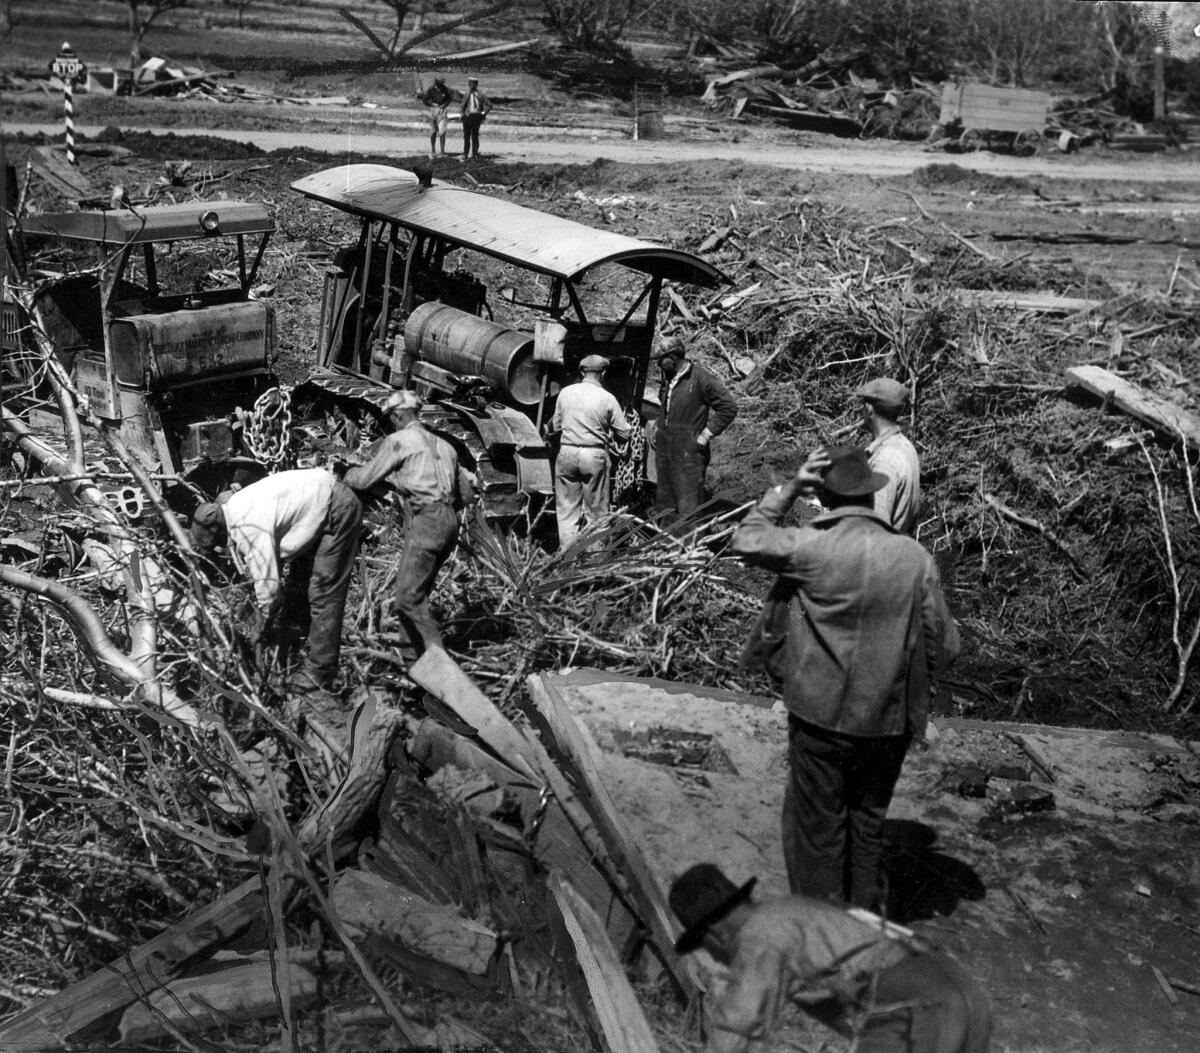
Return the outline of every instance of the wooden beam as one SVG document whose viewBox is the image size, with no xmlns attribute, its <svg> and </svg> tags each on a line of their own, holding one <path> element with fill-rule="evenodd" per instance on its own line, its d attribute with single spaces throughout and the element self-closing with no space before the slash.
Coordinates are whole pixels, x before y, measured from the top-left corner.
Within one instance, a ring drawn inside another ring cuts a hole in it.
<svg viewBox="0 0 1200 1053">
<path fill-rule="evenodd" d="M 1082 365 L 1066 369 L 1066 376 L 1071 384 L 1081 387 L 1134 417 L 1160 430 L 1181 438 L 1190 446 L 1200 449 L 1200 417 L 1179 405 L 1142 389 L 1107 370 L 1096 366 Z"/>
<path fill-rule="evenodd" d="M 152 992 L 126 1010 L 118 1026 L 122 1043 L 139 1043 L 178 1031 L 193 1032 L 225 1027 L 234 1022 L 280 1015 L 275 979 L 270 960 L 230 966 L 214 972 L 178 979 Z M 317 1000 L 319 983 L 313 971 L 291 962 L 289 968 L 291 1005 L 297 1008 Z M 277 976 L 282 983 L 282 971 Z"/>
<path fill-rule="evenodd" d="M 59 1048 L 82 1035 L 88 1028 L 177 976 L 187 962 L 209 948 L 224 944 L 265 911 L 260 880 L 256 876 L 100 970 L 11 1018 L 0 1030 L 0 1050 L 17 1051 Z"/>
<path fill-rule="evenodd" d="M 552 871 L 548 879 L 548 886 L 574 946 L 575 956 L 587 984 L 592 1004 L 611 1053 L 659 1053 L 659 1048 L 640 1004 L 601 921 L 586 901 L 560 871 Z"/>
<path fill-rule="evenodd" d="M 577 721 L 558 690 L 539 674 L 533 674 L 526 680 L 530 696 L 550 735 L 581 792 L 581 800 L 591 816 L 610 855 L 626 880 L 635 903 L 660 957 L 674 978 L 682 994 L 689 999 L 704 990 L 693 959 L 677 955 L 673 947 L 678 928 L 654 873 L 616 807 L 600 775 L 597 760 L 598 750 L 585 726 Z"/>
<path fill-rule="evenodd" d="M 344 872 L 335 883 L 331 899 L 339 917 L 347 926 L 361 933 L 384 939 L 405 949 L 471 976 L 486 977 L 493 957 L 500 952 L 499 936 L 485 925 L 462 916 L 455 908 L 431 902 L 377 875 L 353 868 Z"/>
</svg>

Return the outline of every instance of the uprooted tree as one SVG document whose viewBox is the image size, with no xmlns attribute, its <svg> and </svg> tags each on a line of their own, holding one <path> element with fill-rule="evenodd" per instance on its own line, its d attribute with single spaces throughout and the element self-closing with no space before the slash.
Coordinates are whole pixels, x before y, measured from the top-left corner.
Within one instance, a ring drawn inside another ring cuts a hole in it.
<svg viewBox="0 0 1200 1053">
<path fill-rule="evenodd" d="M 397 59 L 415 47 L 467 25 L 476 23 L 504 12 L 513 6 L 513 0 L 504 0 L 479 10 L 468 12 L 435 25 L 426 25 L 426 17 L 431 14 L 444 14 L 454 5 L 448 0 L 420 0 L 413 2 L 406 0 L 377 0 L 381 4 L 391 10 L 394 23 L 387 31 L 386 39 L 353 11 L 344 7 L 338 9 L 339 15 L 365 35 L 374 47 L 389 61 Z M 416 17 L 411 36 L 404 43 L 400 43 L 405 21 L 411 13 Z"/>
</svg>

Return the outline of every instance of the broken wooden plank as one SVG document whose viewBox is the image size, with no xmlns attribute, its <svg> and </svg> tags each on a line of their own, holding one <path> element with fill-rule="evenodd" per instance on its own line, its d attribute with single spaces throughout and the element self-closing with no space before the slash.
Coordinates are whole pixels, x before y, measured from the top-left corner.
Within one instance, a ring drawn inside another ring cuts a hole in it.
<svg viewBox="0 0 1200 1053">
<path fill-rule="evenodd" d="M 538 43 L 538 37 L 529 39 L 468 50 L 429 56 L 413 56 L 412 61 L 423 64 L 433 63 L 452 60 L 456 61 L 500 54 L 528 48 Z"/>
<path fill-rule="evenodd" d="M 237 1022 L 280 1015 L 275 982 L 282 982 L 282 973 L 275 974 L 270 960 L 235 965 L 205 974 L 180 978 L 152 992 L 129 1007 L 121 1017 L 119 1033 L 122 1043 L 139 1043 L 179 1031 L 190 1033 L 224 1027 Z M 298 1008 L 317 1000 L 320 982 L 314 972 L 295 963 L 289 963 L 291 1005 Z"/>
<path fill-rule="evenodd" d="M 591 996 L 591 1002 L 610 1050 L 614 1053 L 658 1053 L 659 1049 L 644 1013 L 602 923 L 590 906 L 561 872 L 555 870 L 549 875 L 548 885 L 574 946 L 576 959 L 581 969 Z"/>
<path fill-rule="evenodd" d="M 564 762 L 569 764 L 581 793 L 581 799 L 595 823 L 609 853 L 628 883 L 630 891 L 659 955 L 683 993 L 689 997 L 703 990 L 695 962 L 674 952 L 678 927 L 657 879 L 616 807 L 601 778 L 597 762 L 598 751 L 587 730 L 574 716 L 556 688 L 540 675 L 534 674 L 526 679 L 530 696 Z"/>
<path fill-rule="evenodd" d="M 1103 305 L 1104 301 L 1075 297 L 1064 296 L 1044 291 L 1022 292 L 998 290 L 957 289 L 956 293 L 959 299 L 968 306 L 979 306 L 1051 314 L 1070 314 L 1093 310 Z"/>
<path fill-rule="evenodd" d="M 1178 1004 L 1178 997 L 1171 983 L 1163 972 L 1156 966 L 1151 963 L 1151 969 L 1156 981 L 1170 1004 Z"/>
<path fill-rule="evenodd" d="M 1081 365 L 1065 370 L 1069 382 L 1086 390 L 1134 417 L 1156 428 L 1181 438 L 1190 446 L 1200 448 L 1200 417 L 1178 405 L 1147 391 L 1100 367 Z"/>
<path fill-rule="evenodd" d="M 58 193 L 68 200 L 77 203 L 100 196 L 101 190 L 82 172 L 68 164 L 64 156 L 60 156 L 55 147 L 44 146 L 34 149 L 38 159 L 31 162 L 33 171 Z"/>
<path fill-rule="evenodd" d="M 388 776 L 386 757 L 404 718 L 399 708 L 389 707 L 385 697 L 378 691 L 368 689 L 351 718 L 349 739 L 350 761 L 346 774 L 320 809 L 305 820 L 298 834 L 299 843 L 307 854 L 323 851 L 327 840 L 333 842 L 335 858 L 354 847 L 354 838 L 344 837 L 377 801 Z"/>
<path fill-rule="evenodd" d="M 380 876 L 352 868 L 342 873 L 334 885 L 331 901 L 343 923 L 360 933 L 384 939 L 416 954 L 472 976 L 488 976 L 491 960 L 500 952 L 499 936 L 485 925 L 465 917 L 452 907 L 431 902 Z"/>
<path fill-rule="evenodd" d="M 60 1047 L 84 1035 L 88 1028 L 178 975 L 187 962 L 207 949 L 226 943 L 265 910 L 260 879 L 254 876 L 230 892 L 171 926 L 164 932 L 55 995 L 13 1016 L 0 1030 L 0 1049 L 17 1051 Z"/>
</svg>

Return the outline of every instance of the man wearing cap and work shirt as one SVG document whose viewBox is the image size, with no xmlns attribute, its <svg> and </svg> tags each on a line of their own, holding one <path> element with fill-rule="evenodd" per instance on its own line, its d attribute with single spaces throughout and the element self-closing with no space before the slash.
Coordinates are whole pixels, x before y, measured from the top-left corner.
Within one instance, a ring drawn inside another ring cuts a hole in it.
<svg viewBox="0 0 1200 1053">
<path fill-rule="evenodd" d="M 699 364 L 689 361 L 683 339 L 676 334 L 663 338 L 656 356 L 661 374 L 658 423 L 654 433 L 657 483 L 656 510 L 666 522 L 687 520 L 706 499 L 705 477 L 711 454 L 711 441 L 731 424 L 737 413 L 736 401 L 721 382 Z"/>
<path fill-rule="evenodd" d="M 292 691 L 313 701 L 332 701 L 331 687 L 337 671 L 345 603 L 361 533 L 362 507 L 355 493 L 323 468 L 279 471 L 233 493 L 224 503 L 204 502 L 196 508 L 191 529 L 195 548 L 205 555 L 227 540 L 235 565 L 252 582 L 260 616 L 259 631 L 280 605 L 282 565 L 293 561 L 308 577 L 307 593 L 311 619 L 307 652 L 301 672 L 290 683 Z"/>
<path fill-rule="evenodd" d="M 924 740 L 932 677 L 957 657 L 960 639 L 942 594 L 934 559 L 917 541 L 899 533 L 873 508 L 874 496 L 889 480 L 871 469 L 863 449 L 833 447 L 814 451 L 790 480 L 769 490 L 743 520 L 731 539 L 732 553 L 779 575 L 743 655 L 747 665 L 762 664 L 780 686 L 789 715 L 789 772 L 782 819 L 784 853 L 791 891 L 877 910 L 881 896 L 879 873 L 883 824 L 909 743 Z M 778 526 L 800 493 L 814 490 L 828 511 L 800 527 Z"/>
<path fill-rule="evenodd" d="M 920 503 L 919 460 L 915 447 L 900 429 L 899 417 L 909 404 L 909 391 L 904 385 L 890 378 L 875 378 L 857 388 L 854 393 L 863 399 L 864 421 L 873 438 L 866 448 L 872 469 L 887 476 L 889 481 L 875 496 L 875 509 L 899 531 L 911 535 L 915 532 Z"/>
<path fill-rule="evenodd" d="M 460 467 L 454 446 L 423 428 L 418 419 L 423 400 L 410 390 L 392 392 L 382 407 L 383 416 L 395 429 L 376 443 L 370 461 L 347 471 L 344 480 L 349 487 L 366 493 L 385 483 L 402 495 L 404 510 L 404 535 L 395 584 L 395 604 L 403 639 L 402 648 L 410 659 L 417 657 L 427 646 L 443 644 L 441 634 L 427 603 L 438 573 L 458 541 L 458 509 L 474 499 L 474 476 Z"/>
<path fill-rule="evenodd" d="M 434 83 L 419 96 L 424 105 L 430 108 L 429 118 L 430 122 L 430 159 L 440 152 L 441 157 L 446 155 L 445 144 L 448 126 L 448 107 L 453 98 L 452 93 L 446 84 L 444 77 L 434 77 Z"/>
<path fill-rule="evenodd" d="M 856 1053 L 985 1053 L 990 1043 L 991 1015 L 987 997 L 954 959 L 934 950 L 918 938 L 807 896 L 793 895 L 752 903 L 753 878 L 739 888 L 715 864 L 696 864 L 673 882 L 668 903 L 686 928 L 675 945 L 679 954 L 705 948 L 724 969 L 706 995 L 707 1031 L 705 1053 L 743 1053 L 752 1043 L 768 1037 L 787 999 L 847 1037 L 853 1036 Z"/>
<path fill-rule="evenodd" d="M 490 100 L 479 90 L 477 78 L 471 77 L 468 81 L 468 86 L 462 102 L 461 109 L 464 143 L 462 161 L 479 157 L 479 134 L 482 123 L 492 107 Z"/>
<path fill-rule="evenodd" d="M 567 386 L 560 391 L 549 427 L 550 433 L 561 435 L 555 466 L 556 512 L 560 549 L 566 549 L 579 533 L 581 516 L 586 513 L 588 526 L 593 525 L 610 510 L 609 460 L 611 440 L 623 443 L 630 438 L 631 428 L 617 399 L 603 387 L 603 378 L 610 362 L 601 355 L 589 355 L 580 362 L 581 381 Z"/>
</svg>

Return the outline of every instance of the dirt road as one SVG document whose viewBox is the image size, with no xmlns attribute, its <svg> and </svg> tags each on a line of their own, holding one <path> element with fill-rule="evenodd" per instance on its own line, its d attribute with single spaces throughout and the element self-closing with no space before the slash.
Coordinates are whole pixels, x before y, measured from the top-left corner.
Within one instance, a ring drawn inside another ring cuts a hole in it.
<svg viewBox="0 0 1200 1053">
<path fill-rule="evenodd" d="M 741 161 L 802 172 L 844 172 L 880 176 L 904 175 L 929 164 L 946 163 L 993 175 L 1098 181 L 1119 180 L 1154 183 L 1195 182 L 1200 178 L 1200 157 L 1189 155 L 1105 155 L 1093 151 L 1071 156 L 1052 154 L 1026 158 L 997 153 L 952 154 L 927 150 L 916 144 L 879 141 L 836 140 L 813 136 L 813 143 L 780 143 L 756 139 L 740 141 L 700 141 L 676 138 L 636 142 L 607 130 L 564 129 L 545 139 L 546 130 L 499 124 L 485 128 L 484 152 L 496 160 L 551 164 L 587 164 L 602 158 L 629 163 L 655 164 L 712 160 Z M 388 155 L 410 157 L 427 149 L 423 125 L 399 126 L 394 134 L 380 134 L 374 122 L 369 130 L 356 131 L 351 123 L 344 135 L 315 132 L 170 128 L 130 126 L 125 130 L 158 134 L 201 134 L 253 144 L 266 151 L 301 148 L 332 154 Z M 9 123 L 5 129 L 10 133 L 61 135 L 61 125 Z M 98 126 L 78 126 L 77 133 L 91 138 L 102 129 Z"/>
</svg>

